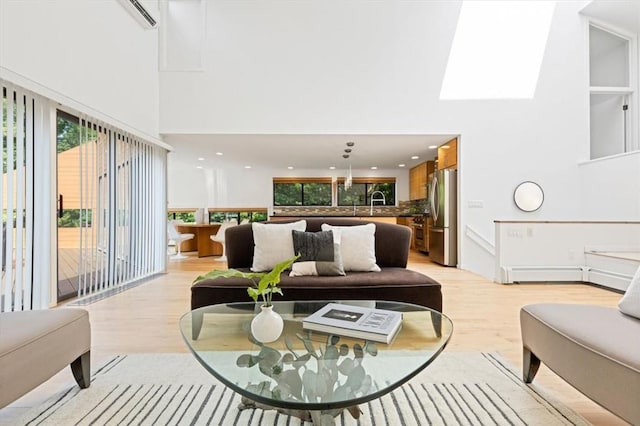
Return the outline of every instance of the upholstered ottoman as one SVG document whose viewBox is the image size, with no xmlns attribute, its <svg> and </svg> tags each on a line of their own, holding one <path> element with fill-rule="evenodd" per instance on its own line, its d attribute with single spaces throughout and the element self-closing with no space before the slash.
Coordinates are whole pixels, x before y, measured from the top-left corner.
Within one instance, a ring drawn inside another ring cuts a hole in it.
<svg viewBox="0 0 640 426">
<path fill-rule="evenodd" d="M 88 311 L 81 309 L 61 309 L 0 313 L 0 408 L 7 405 L 47 380 L 69 364 L 75 379 L 81 388 L 87 388 L 90 383 L 90 357 L 91 335 Z"/>
</svg>

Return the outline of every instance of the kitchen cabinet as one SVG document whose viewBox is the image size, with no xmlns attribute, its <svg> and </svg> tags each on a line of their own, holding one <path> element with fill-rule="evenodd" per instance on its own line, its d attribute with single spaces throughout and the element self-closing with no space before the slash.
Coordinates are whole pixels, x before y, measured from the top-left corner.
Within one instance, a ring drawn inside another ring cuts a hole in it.
<svg viewBox="0 0 640 426">
<path fill-rule="evenodd" d="M 447 169 L 457 169 L 457 138 L 455 138 L 442 145 L 438 149 L 438 170 Z"/>
<path fill-rule="evenodd" d="M 422 199 L 426 198 L 427 190 L 426 186 L 427 182 L 427 166 L 426 161 L 410 169 L 409 178 L 409 182 L 410 186 L 409 191 L 409 200 L 415 200 Z"/>
<path fill-rule="evenodd" d="M 410 187 L 409 192 L 409 200 L 417 200 L 426 199 L 428 196 L 427 192 L 428 190 L 428 178 L 430 174 L 434 172 L 435 165 L 434 161 L 426 161 L 410 169 L 409 180 Z"/>
</svg>

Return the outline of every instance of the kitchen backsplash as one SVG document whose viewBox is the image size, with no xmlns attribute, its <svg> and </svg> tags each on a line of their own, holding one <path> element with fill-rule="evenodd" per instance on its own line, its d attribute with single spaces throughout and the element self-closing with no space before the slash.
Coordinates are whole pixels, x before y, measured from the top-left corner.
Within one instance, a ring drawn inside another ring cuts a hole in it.
<svg viewBox="0 0 640 426">
<path fill-rule="evenodd" d="M 354 208 L 349 206 L 331 207 L 316 206 L 302 207 L 282 207 L 278 206 L 273 208 L 273 216 L 314 216 L 318 215 L 345 216 L 365 216 L 369 215 L 371 210 L 370 206 L 356 206 L 354 215 Z M 423 214 L 422 204 L 426 206 L 426 202 L 422 203 L 416 201 L 400 201 L 398 207 L 386 206 L 374 206 L 373 210 L 373 214 L 379 216 L 397 216 L 409 214 Z"/>
</svg>

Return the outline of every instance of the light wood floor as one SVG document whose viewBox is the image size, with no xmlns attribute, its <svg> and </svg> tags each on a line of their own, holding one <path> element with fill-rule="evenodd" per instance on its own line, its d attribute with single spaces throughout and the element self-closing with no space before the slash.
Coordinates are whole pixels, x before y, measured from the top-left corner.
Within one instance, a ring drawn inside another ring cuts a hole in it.
<svg viewBox="0 0 640 426">
<path fill-rule="evenodd" d="M 521 360 L 521 345 L 519 325 L 519 310 L 522 305 L 539 302 L 588 303 L 614 307 L 622 295 L 595 287 L 581 284 L 540 284 L 500 285 L 463 270 L 442 267 L 429 262 L 427 256 L 412 252 L 409 268 L 426 273 L 443 284 L 444 311 L 454 322 L 454 333 L 446 351 L 497 351 L 519 369 Z M 224 267 L 225 263 L 217 262 L 212 257 L 198 258 L 195 253 L 188 253 L 189 259 L 169 261 L 168 273 L 139 286 L 88 306 L 92 327 L 92 363 L 97 366 L 107 357 L 119 353 L 187 352 L 178 330 L 178 318 L 189 310 L 190 284 L 199 272 Z M 552 392 L 556 397 L 595 425 L 610 426 L 627 424 L 581 395 L 543 366 L 538 374 L 534 383 Z M 51 380 L 0 412 L 0 424 L 10 425 L 14 419 L 27 409 L 38 404 L 49 395 L 74 383 L 69 369 L 65 369 Z"/>
</svg>

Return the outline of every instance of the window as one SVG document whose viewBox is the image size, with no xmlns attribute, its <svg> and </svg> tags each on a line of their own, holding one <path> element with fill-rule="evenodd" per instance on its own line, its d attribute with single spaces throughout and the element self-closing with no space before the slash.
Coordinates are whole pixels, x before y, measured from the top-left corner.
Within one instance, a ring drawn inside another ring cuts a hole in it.
<svg viewBox="0 0 640 426">
<path fill-rule="evenodd" d="M 192 211 L 173 211 L 169 210 L 168 213 L 168 220 L 181 220 L 185 223 L 195 223 L 195 213 Z"/>
<path fill-rule="evenodd" d="M 239 224 L 247 221 L 252 222 L 267 221 L 267 210 L 253 211 L 249 211 L 243 210 L 231 211 L 227 210 L 225 211 L 215 211 L 209 212 L 209 223 L 218 223 L 230 220 L 234 220 Z"/>
<path fill-rule="evenodd" d="M 395 206 L 395 178 L 354 178 L 352 187 L 347 190 L 344 187 L 344 179 L 338 180 L 338 206 L 369 206 L 371 203 L 371 197 L 375 192 L 374 201 L 376 206 Z M 384 198 L 384 204 L 382 201 Z"/>
<path fill-rule="evenodd" d="M 235 210 L 231 209 L 222 209 L 209 211 L 209 223 L 220 223 L 226 221 L 233 220 L 239 223 L 248 221 L 250 222 L 263 221 L 267 221 L 267 209 L 250 211 L 239 209 Z M 195 223 L 196 221 L 195 208 L 180 208 L 176 209 L 168 209 L 168 212 L 167 216 L 168 220 L 181 220 L 186 223 Z"/>
<path fill-rule="evenodd" d="M 462 4 L 441 88 L 440 99 L 530 99 L 534 96 L 555 7 L 556 1 L 475 1 L 464 0 Z"/>
<path fill-rule="evenodd" d="M 273 200 L 274 206 L 332 206 L 332 191 L 331 178 L 273 178 Z"/>
<path fill-rule="evenodd" d="M 635 107 L 635 93 L 632 75 L 634 61 L 632 55 L 634 41 L 630 36 L 626 36 L 591 22 L 589 26 L 589 62 L 590 96 L 590 158 L 594 159 L 631 151 L 638 148 L 634 141 Z"/>
</svg>

